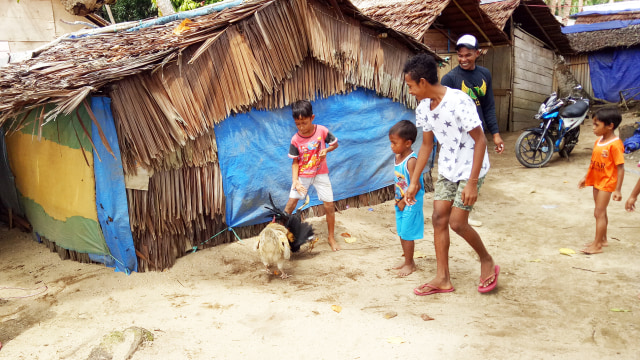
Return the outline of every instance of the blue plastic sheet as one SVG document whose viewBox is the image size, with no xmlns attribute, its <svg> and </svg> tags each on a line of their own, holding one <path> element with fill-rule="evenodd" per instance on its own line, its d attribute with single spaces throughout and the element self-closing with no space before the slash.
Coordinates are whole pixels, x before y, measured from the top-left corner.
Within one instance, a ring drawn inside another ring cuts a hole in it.
<svg viewBox="0 0 640 360">
<path fill-rule="evenodd" d="M 215 127 L 224 192 L 226 199 L 226 223 L 232 227 L 252 225 L 266 222 L 268 212 L 263 206 L 269 204 L 268 194 L 271 193 L 277 206 L 283 209 L 287 201 L 291 183 L 291 159 L 287 156 L 292 135 L 297 131 L 290 107 L 273 111 L 253 111 L 228 118 Z M 312 102 L 315 118 L 314 123 L 326 126 L 338 139 L 339 147 L 327 155 L 327 160 L 335 201 L 380 189 L 393 183 L 393 156 L 388 138 L 388 129 L 399 120 L 407 119 L 415 122 L 415 112 L 398 103 L 378 96 L 372 91 L 359 89 L 351 93 Z M 311 201 L 309 206 L 321 204 L 313 187 L 309 193 Z M 422 133 L 419 129 L 414 151 L 418 151 Z"/>
<path fill-rule="evenodd" d="M 620 101 L 620 91 L 626 89 L 634 88 L 640 86 L 640 53 L 640 48 L 623 48 L 607 50 L 591 53 L 589 57 L 590 74 L 593 90 L 595 97 L 609 101 L 616 102 Z M 640 100 L 640 96 L 635 96 L 633 100 Z"/>
<path fill-rule="evenodd" d="M 6 147 L 4 130 L 0 126 L 0 202 L 6 209 L 10 208 L 18 215 L 23 216 L 24 213 L 21 207 L 17 190 L 15 184 L 15 179 L 11 170 L 7 156 L 7 151 Z"/>
<path fill-rule="evenodd" d="M 589 32 L 594 31 L 615 29 L 624 28 L 632 25 L 636 25 L 640 24 L 640 19 L 635 19 L 633 20 L 616 20 L 596 23 L 586 24 L 580 24 L 562 27 L 561 29 L 562 33 L 567 34 L 571 33 L 584 32 Z"/>
<path fill-rule="evenodd" d="M 95 123 L 92 126 L 92 139 L 95 146 L 95 150 L 102 160 L 94 159 L 94 169 L 96 184 L 96 201 L 98 217 L 106 243 L 115 261 L 116 271 L 124 272 L 128 274 L 133 271 L 137 271 L 137 259 L 130 228 L 127 199 L 123 172 L 117 135 L 111 111 L 111 99 L 104 97 L 92 97 L 91 102 L 91 108 L 116 158 L 105 148 Z"/>
</svg>

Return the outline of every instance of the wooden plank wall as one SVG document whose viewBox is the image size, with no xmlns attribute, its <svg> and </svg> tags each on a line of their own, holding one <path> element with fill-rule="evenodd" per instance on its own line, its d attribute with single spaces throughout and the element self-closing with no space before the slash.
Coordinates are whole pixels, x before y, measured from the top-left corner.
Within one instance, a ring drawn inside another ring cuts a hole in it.
<svg viewBox="0 0 640 360">
<path fill-rule="evenodd" d="M 442 53 L 446 53 L 455 52 L 455 41 L 451 41 L 443 32 L 448 30 L 442 30 L 442 31 L 432 28 L 431 28 L 426 31 L 424 36 L 422 42 L 431 48 L 435 52 L 439 54 Z M 450 39 L 455 39 L 457 38 L 455 34 L 453 36 L 449 34 Z"/>
<path fill-rule="evenodd" d="M 593 97 L 593 90 L 590 77 L 590 69 L 588 61 L 588 55 L 584 54 L 579 55 L 569 56 L 565 56 L 565 62 L 567 66 L 578 82 L 589 95 Z M 554 89 L 557 89 L 557 86 L 554 82 Z"/>
<path fill-rule="evenodd" d="M 71 25 L 63 23 L 59 19 L 69 21 L 87 21 L 84 17 L 74 16 L 66 12 L 59 0 L 22 0 L 18 2 L 14 0 L 0 0 L 0 41 L 7 41 L 11 52 L 19 52 L 34 49 L 56 39 L 58 36 L 82 29 L 83 25 Z"/>
<path fill-rule="evenodd" d="M 488 49 L 486 55 L 481 57 L 482 61 L 480 65 L 486 67 L 491 72 L 495 103 L 496 115 L 500 132 L 505 132 L 510 130 L 510 116 L 511 114 L 510 103 L 512 91 L 512 46 L 504 45 L 506 46 L 499 46 Z"/>
<path fill-rule="evenodd" d="M 512 48 L 509 46 L 501 46 L 488 49 L 484 55 L 480 55 L 475 64 L 488 68 L 492 76 L 494 94 L 494 98 L 496 105 L 496 115 L 498 122 L 500 132 L 504 132 L 510 130 L 510 114 L 511 81 L 512 58 L 511 55 Z M 438 74 L 440 79 L 452 69 L 458 65 L 457 53 L 453 52 L 451 53 L 444 53 L 438 54 L 442 57 L 449 57 L 450 61 L 444 67 L 440 68 Z"/>
<path fill-rule="evenodd" d="M 517 27 L 514 32 L 514 62 L 513 101 L 511 132 L 537 125 L 538 121 L 533 118 L 542 101 L 552 92 L 554 65 L 554 52 L 544 48 L 543 43 Z"/>
</svg>

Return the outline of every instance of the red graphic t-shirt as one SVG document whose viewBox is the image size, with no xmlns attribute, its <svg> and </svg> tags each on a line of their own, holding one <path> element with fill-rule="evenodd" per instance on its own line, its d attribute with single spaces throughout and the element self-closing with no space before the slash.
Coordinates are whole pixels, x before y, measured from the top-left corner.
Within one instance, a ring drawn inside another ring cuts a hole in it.
<svg viewBox="0 0 640 360">
<path fill-rule="evenodd" d="M 320 151 L 326 148 L 325 144 L 332 145 L 338 141 L 336 137 L 325 127 L 321 125 L 314 125 L 315 129 L 314 133 L 308 137 L 304 137 L 297 133 L 292 137 L 288 156 L 293 159 L 297 158 L 299 166 L 298 177 L 313 177 L 318 174 L 329 174 L 326 162 L 326 158 L 320 161 Z"/>
</svg>

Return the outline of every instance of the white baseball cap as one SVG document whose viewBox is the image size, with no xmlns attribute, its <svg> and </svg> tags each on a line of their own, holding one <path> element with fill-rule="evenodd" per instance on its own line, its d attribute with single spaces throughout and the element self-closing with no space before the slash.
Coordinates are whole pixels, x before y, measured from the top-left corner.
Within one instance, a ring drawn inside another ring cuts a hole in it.
<svg viewBox="0 0 640 360">
<path fill-rule="evenodd" d="M 472 35 L 468 34 L 461 36 L 458 40 L 456 46 L 456 50 L 457 50 L 461 47 L 465 47 L 471 50 L 478 50 L 478 43 L 476 37 Z"/>
</svg>

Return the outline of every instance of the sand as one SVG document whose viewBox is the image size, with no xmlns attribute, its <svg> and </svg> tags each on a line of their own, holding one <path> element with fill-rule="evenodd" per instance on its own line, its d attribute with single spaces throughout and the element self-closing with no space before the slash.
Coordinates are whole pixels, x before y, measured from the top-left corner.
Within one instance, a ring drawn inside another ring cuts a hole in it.
<svg viewBox="0 0 640 360">
<path fill-rule="evenodd" d="M 395 230 L 392 201 L 369 208 L 349 209 L 336 214 L 336 236 L 343 250 L 333 253 L 326 242 L 326 225 L 322 217 L 310 220 L 322 239 L 311 253 L 296 254 L 285 267 L 292 277 L 284 280 L 264 272 L 252 245 L 256 238 L 199 251 L 179 259 L 175 266 L 165 271 L 126 275 L 100 265 L 65 261 L 17 229 L 0 228 L 0 359 L 85 359 L 104 334 L 134 326 L 146 328 L 156 337 L 137 351 L 131 359 L 240 359 L 245 358 L 324 359 L 412 359 L 433 357 L 451 359 L 632 359 L 640 355 L 640 213 L 625 213 L 623 205 L 639 175 L 627 171 L 623 188 L 623 202 L 612 202 L 609 207 L 609 246 L 599 255 L 561 255 L 559 248 L 580 249 L 594 237 L 592 189 L 577 190 L 578 181 L 585 174 L 594 140 L 589 120 L 582 128 L 581 140 L 568 161 L 557 156 L 543 169 L 525 169 L 515 159 L 514 146 L 518 133 L 503 133 L 507 146 L 504 155 L 490 154 L 492 165 L 472 217 L 484 223 L 477 229 L 501 270 L 497 291 L 485 295 L 477 292 L 480 265 L 474 252 L 458 235 L 452 235 L 450 266 L 455 292 L 418 298 L 411 289 L 431 279 L 436 269 L 431 222 L 432 194 L 425 196 L 425 239 L 416 242 L 416 250 L 426 256 L 417 259 L 417 272 L 401 279 L 392 268 L 401 258 L 402 251 Z M 628 159 L 627 168 L 637 172 L 638 155 Z M 357 240 L 347 244 L 339 234 L 346 232 Z M 626 123 L 640 120 L 625 114 Z M 340 305 L 341 312 L 332 311 L 332 305 Z"/>
</svg>

